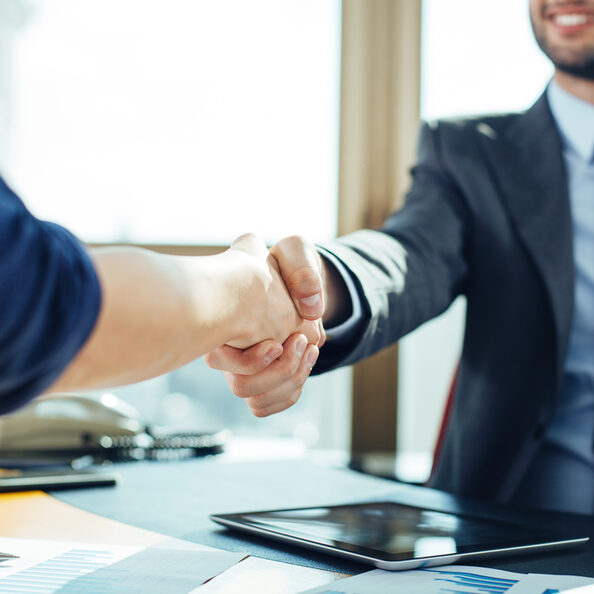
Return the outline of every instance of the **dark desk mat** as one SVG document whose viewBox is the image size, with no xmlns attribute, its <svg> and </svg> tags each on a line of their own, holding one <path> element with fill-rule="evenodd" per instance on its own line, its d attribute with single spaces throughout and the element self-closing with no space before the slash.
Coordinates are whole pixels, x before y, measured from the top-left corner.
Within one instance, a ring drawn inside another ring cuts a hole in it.
<svg viewBox="0 0 594 594">
<path fill-rule="evenodd" d="M 209 514 L 343 503 L 360 501 L 393 499 L 409 504 L 424 505 L 445 511 L 459 511 L 514 520 L 532 520 L 558 528 L 579 528 L 592 537 L 594 533 L 594 518 L 559 513 L 547 515 L 490 506 L 477 502 L 464 501 L 434 490 L 402 484 L 361 474 L 353 471 L 322 467 L 306 460 L 230 463 L 211 457 L 177 462 L 140 462 L 113 466 L 122 479 L 116 487 L 80 489 L 52 492 L 54 496 L 72 505 L 121 522 L 225 550 L 244 552 L 267 559 L 316 568 L 351 573 L 360 573 L 369 567 L 338 558 L 257 537 L 223 529 L 208 518 Z M 514 571 L 584 575 L 594 577 L 594 542 L 566 551 L 485 561 L 478 565 Z"/>
</svg>

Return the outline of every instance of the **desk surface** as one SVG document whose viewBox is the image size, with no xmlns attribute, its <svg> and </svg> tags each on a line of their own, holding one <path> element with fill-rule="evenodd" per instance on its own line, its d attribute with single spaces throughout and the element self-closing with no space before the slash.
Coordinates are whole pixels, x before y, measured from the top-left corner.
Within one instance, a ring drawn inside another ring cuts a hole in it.
<svg viewBox="0 0 594 594">
<path fill-rule="evenodd" d="M 303 458 L 303 453 L 275 445 L 266 462 L 252 462 L 254 453 L 242 448 L 246 461 L 237 462 L 229 455 L 174 463 L 140 463 L 115 466 L 122 478 L 119 487 L 97 488 L 55 492 L 53 497 L 40 492 L 0 494 L 0 511 L 3 519 L 2 535 L 14 537 L 149 546 L 171 536 L 181 537 L 200 544 L 249 553 L 249 557 L 209 583 L 205 590 L 211 594 L 249 592 L 288 594 L 325 584 L 344 575 L 366 571 L 369 567 L 259 538 L 223 530 L 207 518 L 210 513 L 303 505 L 312 505 L 390 498 L 408 503 L 423 504 L 447 511 L 462 510 L 511 519 L 531 519 L 556 527 L 580 527 L 594 537 L 594 518 L 561 514 L 539 514 L 501 509 L 475 502 L 464 502 L 439 492 L 367 476 L 351 471 L 325 467 Z M 504 558 L 480 565 L 515 571 L 585 575 L 594 577 L 594 542 L 574 549 L 530 556 Z"/>
<path fill-rule="evenodd" d="M 324 570 L 353 574 L 370 569 L 366 566 L 325 555 L 222 529 L 208 519 L 209 514 L 262 509 L 344 503 L 365 500 L 392 499 L 411 504 L 421 504 L 443 511 L 460 511 L 511 520 L 527 520 L 557 528 L 579 528 L 593 539 L 588 544 L 563 551 L 497 559 L 479 565 L 514 571 L 584 575 L 594 577 L 594 518 L 569 514 L 548 514 L 490 506 L 480 502 L 465 501 L 434 490 L 397 483 L 348 470 L 324 467 L 305 459 L 274 460 L 258 462 L 230 462 L 224 458 L 210 457 L 169 463 L 138 463 L 118 465 L 116 469 L 122 478 L 119 487 L 86 489 L 55 492 L 56 497 L 81 509 L 140 528 L 231 551 L 244 551 L 261 558 Z"/>
</svg>

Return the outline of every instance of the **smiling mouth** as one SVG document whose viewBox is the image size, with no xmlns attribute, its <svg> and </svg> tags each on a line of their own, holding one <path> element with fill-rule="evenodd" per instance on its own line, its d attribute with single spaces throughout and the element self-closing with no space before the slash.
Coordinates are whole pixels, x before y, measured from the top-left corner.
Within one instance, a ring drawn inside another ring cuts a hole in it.
<svg viewBox="0 0 594 594">
<path fill-rule="evenodd" d="M 565 30 L 569 33 L 578 31 L 582 28 L 584 28 L 594 24 L 594 5 L 575 2 L 565 3 L 553 0 L 543 11 L 543 17 L 549 21 L 554 27 L 561 31 Z"/>
<path fill-rule="evenodd" d="M 591 15 L 577 13 L 575 14 L 561 14 L 553 16 L 552 19 L 554 23 L 560 26 L 575 26 L 585 24 L 593 20 Z"/>
<path fill-rule="evenodd" d="M 560 27 L 574 27 L 594 23 L 594 15 L 585 13 L 566 13 L 564 14 L 555 14 L 550 17 L 554 24 Z"/>
</svg>

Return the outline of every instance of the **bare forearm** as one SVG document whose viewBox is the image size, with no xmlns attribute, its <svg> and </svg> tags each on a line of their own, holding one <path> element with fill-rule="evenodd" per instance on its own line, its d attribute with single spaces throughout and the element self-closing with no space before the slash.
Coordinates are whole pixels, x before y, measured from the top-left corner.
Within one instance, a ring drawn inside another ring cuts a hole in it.
<svg viewBox="0 0 594 594">
<path fill-rule="evenodd" d="M 132 383 L 170 371 L 235 338 L 238 333 L 239 300 L 229 279 L 233 279 L 225 254 L 201 258 L 186 258 L 167 256 L 132 248 L 106 248 L 93 250 L 91 254 L 99 277 L 102 290 L 102 307 L 94 331 L 85 345 L 53 387 L 51 391 L 64 391 L 95 388 Z"/>
<path fill-rule="evenodd" d="M 245 348 L 269 339 L 282 343 L 295 332 L 304 333 L 313 345 L 319 342 L 321 333 L 315 322 L 304 321 L 299 315 L 278 271 L 278 266 L 262 240 L 250 233 L 236 239 L 230 249 L 219 255 L 204 257 L 175 257 L 133 248 L 105 248 L 90 251 L 99 278 L 102 291 L 102 306 L 95 328 L 87 342 L 50 391 L 66 391 L 97 388 L 132 383 L 168 372 L 225 344 Z"/>
</svg>

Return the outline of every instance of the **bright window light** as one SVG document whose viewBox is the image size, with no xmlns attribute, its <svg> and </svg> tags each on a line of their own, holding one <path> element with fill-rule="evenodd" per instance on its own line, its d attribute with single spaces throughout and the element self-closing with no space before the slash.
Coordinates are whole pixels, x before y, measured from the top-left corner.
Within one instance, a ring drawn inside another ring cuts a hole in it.
<svg viewBox="0 0 594 594">
<path fill-rule="evenodd" d="M 87 242 L 225 244 L 244 231 L 255 231 L 271 242 L 298 231 L 317 242 L 336 235 L 341 6 L 338 0 L 0 0 L 0 171 L 37 215 L 63 224 Z M 308 381 L 302 399 L 286 413 L 257 420 L 241 400 L 231 394 L 221 373 L 209 370 L 201 359 L 165 376 L 114 391 L 136 405 L 146 422 L 198 429 L 229 427 L 236 434 L 293 437 L 310 447 L 347 447 L 349 375 L 343 369 Z"/>
<path fill-rule="evenodd" d="M 296 231 L 320 241 L 336 234 L 336 215 L 340 32 L 340 0 L 91 0 L 11 0 L 0 31 L 0 62 L 11 66 L 0 78 L 0 100 L 8 122 L 0 153 L 2 170 L 36 215 L 64 224 L 86 241 L 101 242 L 122 241 L 146 243 L 225 244 L 244 231 L 255 231 L 271 242 Z"/>
<path fill-rule="evenodd" d="M 530 106 L 542 92 L 547 81 L 552 75 L 552 67 L 538 48 L 533 38 L 529 21 L 527 0 L 501 0 L 487 3 L 474 0 L 423 0 L 422 87 L 421 117 L 428 120 L 444 117 L 524 110 Z"/>
</svg>

